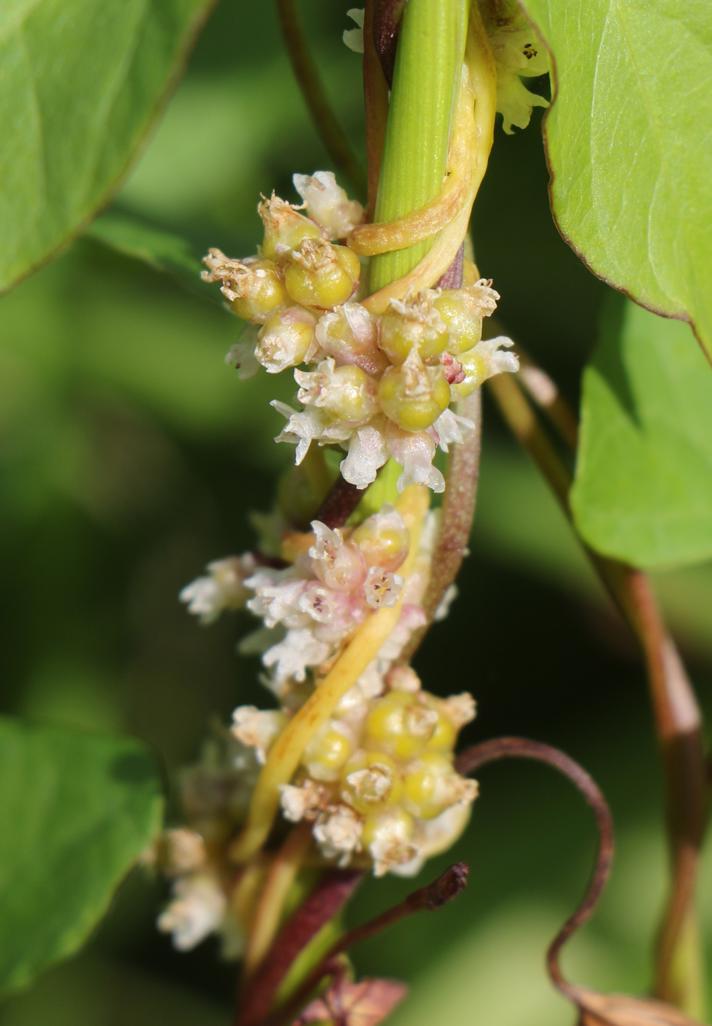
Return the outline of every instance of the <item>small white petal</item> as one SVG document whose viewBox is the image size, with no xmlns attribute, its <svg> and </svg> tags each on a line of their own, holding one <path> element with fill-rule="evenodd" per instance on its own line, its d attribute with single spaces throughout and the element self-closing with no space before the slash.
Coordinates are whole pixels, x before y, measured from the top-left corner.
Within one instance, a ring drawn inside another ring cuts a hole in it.
<svg viewBox="0 0 712 1026">
<path fill-rule="evenodd" d="M 306 207 L 308 216 L 318 223 L 326 232 L 330 239 L 344 239 L 355 226 L 363 220 L 364 213 L 362 205 L 355 201 L 349 200 L 347 194 L 336 182 L 333 172 L 327 171 L 316 171 L 313 175 L 293 174 L 293 182 L 296 190 L 300 195 Z M 358 29 L 347 30 L 347 34 L 358 33 Z"/>
<path fill-rule="evenodd" d="M 373 426 L 367 426 L 357 430 L 349 444 L 348 453 L 341 465 L 341 473 L 343 478 L 350 483 L 361 489 L 365 488 L 375 480 L 378 470 L 385 464 L 388 458 L 388 454 L 385 441 L 381 432 Z"/>
<path fill-rule="evenodd" d="M 161 932 L 172 933 L 174 947 L 183 951 L 193 948 L 210 934 L 219 928 L 223 920 L 227 904 L 225 894 L 217 881 L 211 874 L 196 874 L 179 878 L 173 886 L 173 898 L 158 918 L 158 927 Z"/>
<path fill-rule="evenodd" d="M 246 333 L 250 333 L 250 338 L 241 340 L 230 347 L 224 358 L 229 367 L 234 367 L 237 371 L 237 377 L 242 381 L 253 378 L 260 368 L 260 364 L 254 353 L 254 345 L 257 337 L 250 331 Z"/>
</svg>

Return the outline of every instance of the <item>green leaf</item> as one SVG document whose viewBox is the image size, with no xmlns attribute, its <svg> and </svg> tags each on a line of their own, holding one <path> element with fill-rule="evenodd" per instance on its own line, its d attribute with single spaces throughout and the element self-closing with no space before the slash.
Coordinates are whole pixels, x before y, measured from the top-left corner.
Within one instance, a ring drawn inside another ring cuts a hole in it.
<svg viewBox="0 0 712 1026">
<path fill-rule="evenodd" d="M 184 287 L 221 306 L 218 291 L 202 282 L 200 278 L 201 266 L 199 259 L 187 240 L 170 232 L 153 226 L 132 215 L 119 211 L 110 211 L 97 218 L 83 236 L 97 241 L 123 255 L 146 264 L 156 270 L 173 275 Z"/>
<path fill-rule="evenodd" d="M 0 908 L 0 991 L 11 991 L 26 984 L 41 970 L 76 951 L 105 912 L 117 884 L 160 828 L 162 805 L 157 767 L 143 746 L 131 739 L 96 736 L 66 729 L 29 725 L 7 718 L 0 718 Z"/>
<path fill-rule="evenodd" d="M 551 191 L 554 213 L 563 235 L 595 273 L 651 309 L 689 321 L 708 352 L 712 352 L 712 131 L 712 22 L 709 0 L 524 0 L 529 13 L 540 28 L 553 53 L 555 100 L 544 127 L 552 178 Z"/>
<path fill-rule="evenodd" d="M 577 526 L 585 539 L 595 550 L 645 568 L 660 568 L 697 561 L 712 557 L 712 374 L 701 350 L 691 342 L 689 328 L 677 321 L 660 318 L 634 304 L 614 296 L 603 320 L 601 341 L 584 375 L 581 443 L 571 502 Z"/>
<path fill-rule="evenodd" d="M 67 0 L 8 0 L 0 6 L 0 66 L 4 69 L 0 101 L 0 182 L 0 221 L 4 239 L 0 254 L 0 290 L 5 289 L 36 267 L 82 227 L 108 199 L 159 108 L 213 0 Z"/>
</svg>

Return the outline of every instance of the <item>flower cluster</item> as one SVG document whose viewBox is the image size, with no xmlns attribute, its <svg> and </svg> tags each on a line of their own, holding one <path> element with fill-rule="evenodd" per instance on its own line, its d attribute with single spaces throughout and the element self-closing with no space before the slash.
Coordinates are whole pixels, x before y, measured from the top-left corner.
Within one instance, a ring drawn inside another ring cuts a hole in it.
<svg viewBox="0 0 712 1026">
<path fill-rule="evenodd" d="M 219 934 L 224 957 L 240 957 L 243 945 L 245 916 L 239 916 L 240 909 L 230 907 L 231 879 L 235 874 L 224 858 L 225 845 L 236 825 L 244 820 L 259 768 L 254 748 L 243 744 L 229 732 L 223 730 L 207 742 L 199 762 L 183 770 L 180 780 L 179 796 L 186 826 L 165 830 L 144 858 L 145 862 L 160 870 L 171 882 L 172 897 L 157 920 L 159 929 L 172 935 L 174 945 L 179 950 L 189 950 L 213 933 Z"/>
<path fill-rule="evenodd" d="M 310 822 L 315 843 L 325 859 L 345 864 L 372 865 L 375 873 L 415 873 L 426 858 L 448 846 L 464 827 L 477 785 L 459 776 L 453 768 L 453 748 L 458 730 L 474 716 L 474 701 L 467 693 L 443 700 L 424 691 L 413 669 L 397 661 L 413 632 L 425 623 L 422 605 L 437 526 L 437 514 L 430 512 L 406 575 L 399 575 L 411 545 L 410 533 L 399 510 L 386 506 L 356 526 L 334 530 L 315 520 L 306 534 L 285 533 L 282 544 L 283 567 L 265 566 L 254 556 L 231 557 L 209 564 L 209 575 L 188 585 L 181 594 L 189 609 L 207 623 L 236 605 L 237 596 L 264 624 L 256 634 L 268 674 L 265 682 L 280 701 L 279 709 L 263 710 L 246 704 L 233 711 L 232 735 L 242 751 L 252 751 L 255 766 L 265 763 L 274 742 L 365 619 L 378 609 L 399 606 L 395 627 L 370 664 L 346 692 L 326 722 L 309 741 L 295 775 L 281 790 L 281 805 L 285 820 Z"/>
<path fill-rule="evenodd" d="M 389 871 L 401 875 L 414 875 L 427 857 L 446 849 L 463 830 L 478 785 L 460 776 L 453 768 L 453 748 L 458 730 L 474 716 L 474 700 L 466 693 L 442 700 L 424 691 L 414 670 L 398 665 L 383 680 L 384 693 L 366 701 L 342 700 L 333 717 L 311 738 L 294 781 L 282 788 L 281 805 L 287 820 L 311 822 L 314 839 L 324 856 L 342 865 L 370 863 L 377 877 Z"/>
<path fill-rule="evenodd" d="M 296 445 L 296 463 L 302 462 L 311 444 L 338 446 L 348 453 L 340 466 L 343 478 L 361 489 L 372 483 L 380 467 L 391 457 L 404 469 L 397 487 L 419 482 L 438 492 L 444 489 L 443 475 L 432 465 L 435 452 L 463 439 L 471 423 L 450 410 L 450 403 L 471 393 L 493 374 L 519 368 L 510 338 L 482 339 L 483 319 L 494 312 L 499 296 L 485 278 L 458 289 L 429 289 L 403 300 L 392 300 L 384 314 L 376 317 L 359 298 L 362 293 L 360 260 L 348 244 L 348 234 L 363 217 L 359 204 L 349 200 L 330 172 L 317 172 L 312 176 L 294 175 L 295 186 L 304 201 L 300 209 L 273 195 L 258 207 L 265 227 L 259 256 L 234 261 L 215 248 L 205 257 L 205 281 L 217 282 L 236 315 L 258 327 L 256 339 L 238 343 L 227 356 L 244 376 L 260 365 L 270 374 L 293 368 L 299 410 L 275 400 L 272 405 L 287 419 L 278 440 Z"/>
<path fill-rule="evenodd" d="M 397 572 L 408 551 L 409 535 L 401 515 L 388 505 L 353 529 L 332 529 L 314 520 L 310 534 L 286 534 L 282 548 L 284 557 L 278 566 L 260 564 L 253 554 L 221 559 L 208 565 L 209 574 L 184 587 L 180 597 L 203 623 L 211 623 L 222 611 L 244 607 L 261 619 L 263 627 L 243 642 L 244 650 L 262 653 L 262 661 L 269 674 L 265 682 L 278 697 L 283 698 L 305 680 L 308 672 L 322 673 L 365 618 L 378 608 L 393 606 L 401 596 L 404 582 Z M 413 602 L 403 602 L 400 617 L 409 632 L 423 621 L 419 606 Z M 266 719 L 260 729 L 267 730 Z"/>
</svg>

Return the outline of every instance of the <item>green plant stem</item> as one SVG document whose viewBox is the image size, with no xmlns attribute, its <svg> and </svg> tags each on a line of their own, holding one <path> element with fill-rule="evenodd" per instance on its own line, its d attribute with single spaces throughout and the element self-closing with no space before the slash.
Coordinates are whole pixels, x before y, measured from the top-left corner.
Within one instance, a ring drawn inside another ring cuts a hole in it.
<svg viewBox="0 0 712 1026">
<path fill-rule="evenodd" d="M 317 67 L 310 54 L 305 35 L 293 0 L 276 0 L 281 29 L 295 76 L 317 131 L 330 157 L 337 168 L 362 195 L 366 194 L 366 179 L 362 168 L 327 98 Z"/>
<path fill-rule="evenodd" d="M 671 861 L 671 883 L 658 933 L 655 964 L 655 995 L 683 1009 L 688 1014 L 699 1019 L 704 1018 L 704 990 L 700 971 L 701 955 L 694 905 L 699 856 L 707 820 L 707 774 L 701 715 L 694 691 L 672 638 L 667 632 L 646 574 L 625 564 L 598 555 L 581 542 L 604 585 L 635 636 L 644 659 L 656 729 L 665 774 L 667 830 Z M 572 477 L 515 380 L 506 374 L 492 379 L 488 385 L 504 419 L 520 443 L 526 449 L 549 484 L 575 531 L 568 498 Z"/>
<path fill-rule="evenodd" d="M 446 170 L 451 119 L 460 79 L 465 46 L 468 0 L 409 0 L 404 10 L 397 49 L 391 99 L 388 115 L 375 215 L 376 222 L 392 221 L 421 207 L 439 193 Z M 376 291 L 410 271 L 433 244 L 426 240 L 409 248 L 373 257 L 370 270 L 370 291 Z"/>
</svg>

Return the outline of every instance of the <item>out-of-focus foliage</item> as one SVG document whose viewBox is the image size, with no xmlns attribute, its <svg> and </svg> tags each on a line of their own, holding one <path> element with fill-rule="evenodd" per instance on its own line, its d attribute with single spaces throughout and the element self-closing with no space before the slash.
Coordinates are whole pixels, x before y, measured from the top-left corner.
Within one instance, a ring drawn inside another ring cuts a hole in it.
<svg viewBox="0 0 712 1026">
<path fill-rule="evenodd" d="M 581 438 L 572 504 L 578 527 L 586 540 L 599 551 L 647 569 L 703 560 L 712 557 L 712 375 L 706 358 L 691 337 L 688 325 L 653 315 L 621 297 L 612 297 L 602 324 L 601 340 L 584 374 Z"/>
<path fill-rule="evenodd" d="M 708 352 L 712 354 L 712 242 L 708 228 L 712 217 L 712 135 L 705 129 L 712 119 L 712 27 L 707 0 L 691 0 L 681 5 L 672 0 L 526 0 L 525 6 L 552 49 L 556 98 L 545 128 L 553 179 L 552 198 L 560 229 L 595 272 L 646 305 L 667 314 L 690 319 Z"/>
<path fill-rule="evenodd" d="M 121 211 L 111 211 L 96 219 L 84 234 L 86 238 L 95 239 L 121 254 L 141 261 L 156 270 L 165 272 L 171 275 L 186 288 L 220 305 L 219 297 L 200 277 L 201 266 L 196 254 L 188 241 L 164 229 L 154 227 L 138 218 Z"/>
<path fill-rule="evenodd" d="M 282 424 L 267 402 L 275 396 L 275 378 L 264 375 L 242 384 L 222 361 L 240 326 L 218 307 L 186 293 L 171 280 L 88 239 L 0 301 L 0 473 L 3 484 L 0 550 L 5 586 L 1 592 L 6 709 L 76 727 L 127 730 L 151 743 L 171 771 L 195 756 L 210 718 L 227 718 L 235 704 L 265 700 L 256 662 L 237 658 L 234 647 L 248 620 L 227 620 L 203 631 L 178 605 L 176 591 L 214 557 L 243 550 L 252 540 L 246 512 L 270 507 L 276 473 L 289 465 L 293 452 L 270 441 Z M 615 616 L 549 493 L 486 404 L 484 458 L 472 549 L 452 612 L 426 643 L 416 663 L 430 691 L 473 690 L 481 708 L 470 739 L 522 732 L 566 748 L 593 772 L 611 800 L 618 828 L 618 861 L 601 913 L 566 955 L 571 976 L 601 988 L 640 991 L 648 985 L 649 943 L 664 885 L 660 783 L 642 672 L 633 644 Z M 572 1010 L 548 987 L 542 951 L 580 892 L 590 864 L 593 833 L 587 814 L 564 783 L 547 773 L 515 765 L 484 770 L 471 828 L 451 857 L 471 861 L 471 883 L 465 895 L 433 916 L 423 915 L 355 951 L 359 970 L 409 980 L 412 994 L 393 1020 L 395 1026 L 469 1026 L 474 1021 L 505 1026 L 565 1026 Z M 237 256 L 253 252 L 259 236 L 256 197 L 275 188 L 289 198 L 291 173 L 329 166 L 291 81 L 270 5 L 224 5 L 210 21 L 185 80 L 119 198 L 119 209 L 191 242 L 196 259 L 212 243 Z M 555 375 L 575 402 L 583 359 L 592 348 L 605 287 L 588 274 L 554 231 L 547 205 L 545 165 L 536 125 L 518 136 L 499 136 L 474 219 L 478 261 L 500 292 L 503 326 Z M 230 1021 L 235 991 L 234 968 L 217 965 L 212 941 L 188 955 L 175 953 L 153 925 L 162 892 L 143 874 L 136 873 L 90 947 L 0 1010 L 2 1026 L 156 1026 L 219 1026 Z M 708 710 L 712 663 L 709 605 L 710 567 L 657 575 L 656 583 Z M 340 44 L 346 6 L 304 0 L 303 5 L 334 101 L 354 138 L 360 138 L 358 60 Z M 369 881 L 349 912 L 352 922 L 364 919 L 413 888 L 410 881 Z M 709 856 L 702 874 L 705 925 L 712 927 Z M 445 859 L 425 870 L 435 877 Z"/>
<path fill-rule="evenodd" d="M 0 922 L 0 992 L 6 993 L 26 984 L 41 970 L 75 951 L 104 914 L 115 887 L 160 828 L 163 808 L 161 785 L 154 760 L 140 744 L 130 739 L 97 737 L 74 730 L 30 726 L 12 718 L 0 718 L 0 820 L 5 825 L 0 837 L 0 871 L 3 913 Z"/>
<path fill-rule="evenodd" d="M 0 137 L 3 141 L 0 159 L 0 219 L 3 242 L 0 252 L 0 291 L 36 266 L 78 230 L 108 197 L 155 115 L 168 86 L 212 0 L 161 0 L 160 5 L 137 0 L 74 0 L 11 0 L 0 7 L 0 64 L 4 69 L 0 100 Z"/>
</svg>

